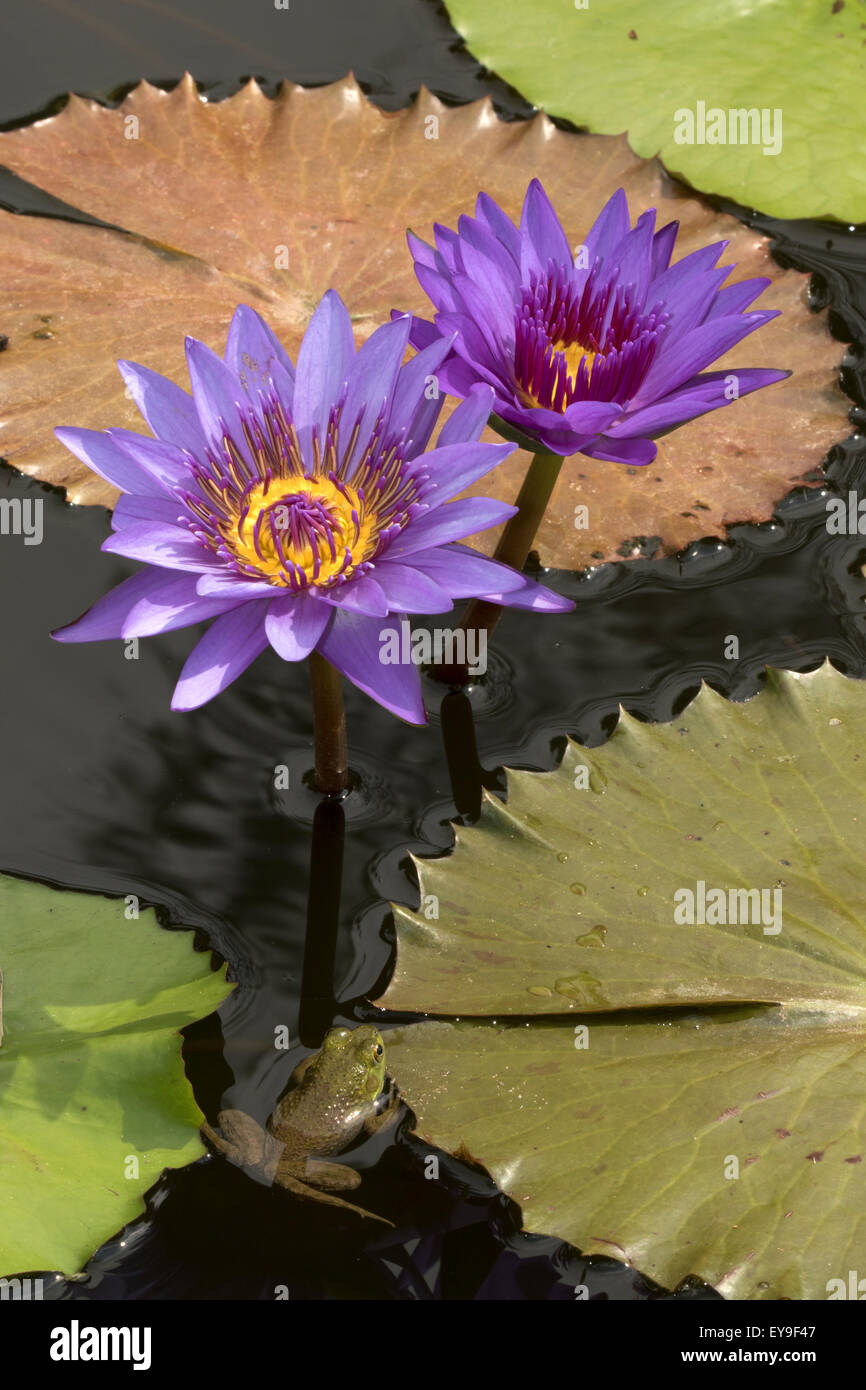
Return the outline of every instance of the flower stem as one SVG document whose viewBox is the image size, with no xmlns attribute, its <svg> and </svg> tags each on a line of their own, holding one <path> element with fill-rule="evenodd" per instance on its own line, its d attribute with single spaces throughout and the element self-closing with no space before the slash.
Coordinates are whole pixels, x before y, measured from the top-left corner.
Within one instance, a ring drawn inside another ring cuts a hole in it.
<svg viewBox="0 0 866 1390">
<path fill-rule="evenodd" d="M 347 790 L 349 784 L 345 716 L 340 672 L 314 649 L 309 658 L 313 708 L 315 764 L 314 781 L 317 790 L 326 796 L 340 796 Z"/>
<path fill-rule="evenodd" d="M 493 558 L 519 571 L 523 570 L 564 461 L 564 456 L 544 451 L 535 452 L 515 503 L 518 510 L 507 523 L 494 552 Z M 460 625 L 463 630 L 484 630 L 489 638 L 495 628 L 503 611 L 501 605 L 481 599 L 471 599 Z M 465 684 L 469 678 L 465 663 L 435 667 L 431 673 L 438 681 L 453 685 Z"/>
</svg>

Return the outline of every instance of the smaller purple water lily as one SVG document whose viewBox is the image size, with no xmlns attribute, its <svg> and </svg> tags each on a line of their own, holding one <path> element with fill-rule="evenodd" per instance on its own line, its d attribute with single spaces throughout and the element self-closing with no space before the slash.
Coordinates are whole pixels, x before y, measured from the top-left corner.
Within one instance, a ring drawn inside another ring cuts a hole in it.
<svg viewBox="0 0 866 1390">
<path fill-rule="evenodd" d="M 464 397 L 480 382 L 495 390 L 494 413 L 547 451 L 566 456 L 580 451 L 591 457 L 634 465 L 650 464 L 658 451 L 652 440 L 684 422 L 731 403 L 730 372 L 703 370 L 742 339 L 775 317 L 778 311 L 744 312 L 770 281 L 762 276 L 721 288 L 733 267 L 716 268 L 727 241 L 715 242 L 670 265 L 679 223 L 672 222 L 655 232 L 656 209 L 642 213 L 632 229 L 625 192 L 619 188 L 604 207 L 575 254 L 541 183 L 535 178 L 527 189 L 519 227 L 483 192 L 477 199 L 475 217 L 461 216 L 456 232 L 436 223 L 434 248 L 409 232 L 417 279 L 437 310 L 434 323 L 415 317 L 410 337 L 416 348 L 427 348 L 441 336 L 453 337 L 453 347 L 438 373 L 445 391 Z M 785 379 L 788 371 L 736 368 L 736 397 Z"/>
<path fill-rule="evenodd" d="M 348 311 L 334 290 L 319 305 L 301 342 L 296 369 L 266 323 L 250 307 L 239 306 L 232 321 L 224 360 L 194 338 L 185 344 L 193 396 L 145 367 L 121 361 L 120 370 L 155 438 L 120 429 L 60 428 L 55 433 L 72 452 L 123 493 L 113 512 L 114 533 L 101 549 L 146 562 L 146 567 L 98 601 L 82 618 L 52 635 L 64 642 L 147 636 L 215 618 L 183 667 L 171 705 L 189 711 L 211 699 L 242 673 L 269 643 L 285 661 L 303 660 L 314 650 L 379 703 L 411 723 L 426 722 L 418 667 L 380 661 L 381 621 L 389 615 L 446 613 L 457 599 L 480 594 L 507 606 L 555 612 L 573 608 L 572 602 L 460 543 L 460 539 L 506 520 L 516 509 L 489 498 L 451 499 L 511 454 L 512 446 L 478 442 L 494 401 L 489 385 L 474 386 L 440 431 L 436 447 L 425 453 L 442 404 L 430 386 L 452 344 L 440 338 L 403 366 L 410 326 L 408 315 L 379 327 L 356 353 Z"/>
</svg>

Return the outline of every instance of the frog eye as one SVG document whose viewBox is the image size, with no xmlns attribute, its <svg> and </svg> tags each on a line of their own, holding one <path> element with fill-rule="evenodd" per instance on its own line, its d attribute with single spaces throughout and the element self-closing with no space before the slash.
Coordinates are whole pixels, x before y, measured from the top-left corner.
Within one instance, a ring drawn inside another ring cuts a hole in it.
<svg viewBox="0 0 866 1390">
<path fill-rule="evenodd" d="M 382 1043 L 376 1043 L 374 1050 L 374 1055 L 378 1058 L 382 1056 L 384 1051 Z"/>
</svg>

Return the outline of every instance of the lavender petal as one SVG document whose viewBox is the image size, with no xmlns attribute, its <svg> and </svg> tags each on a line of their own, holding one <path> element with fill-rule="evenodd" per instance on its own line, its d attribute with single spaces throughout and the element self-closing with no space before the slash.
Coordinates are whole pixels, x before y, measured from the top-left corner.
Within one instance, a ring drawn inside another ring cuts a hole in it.
<svg viewBox="0 0 866 1390">
<path fill-rule="evenodd" d="M 335 612 L 334 621 L 318 644 L 318 651 L 360 689 L 380 704 L 411 724 L 426 724 L 419 671 L 414 663 L 388 664 L 381 661 L 383 634 L 390 627 L 380 619 L 339 610 Z"/>
<path fill-rule="evenodd" d="M 252 600 L 218 617 L 193 649 L 183 668 L 172 699 L 171 708 L 177 711 L 187 711 L 201 706 L 217 695 L 239 676 L 268 645 L 264 624 L 268 607 L 268 600 Z"/>
<path fill-rule="evenodd" d="M 331 608 L 306 593 L 295 595 L 286 595 L 270 603 L 265 621 L 265 629 L 268 641 L 281 658 L 287 661 L 303 660 L 316 646 L 333 616 Z"/>
</svg>

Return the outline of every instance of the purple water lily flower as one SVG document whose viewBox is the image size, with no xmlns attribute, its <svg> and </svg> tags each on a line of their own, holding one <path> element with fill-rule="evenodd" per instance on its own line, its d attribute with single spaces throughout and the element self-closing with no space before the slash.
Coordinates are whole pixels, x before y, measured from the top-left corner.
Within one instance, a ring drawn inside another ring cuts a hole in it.
<svg viewBox="0 0 866 1390">
<path fill-rule="evenodd" d="M 575 252 L 539 180 L 529 183 L 518 228 L 488 194 L 478 195 L 475 217 L 460 216 L 457 232 L 435 225 L 435 248 L 409 233 L 417 278 L 436 308 L 435 323 L 415 317 L 410 338 L 416 348 L 428 348 L 440 335 L 454 337 L 453 348 L 438 373 L 446 391 L 465 398 L 477 383 L 488 383 L 495 392 L 494 412 L 507 424 L 557 455 L 582 454 L 637 466 L 652 462 L 658 449 L 651 441 L 684 422 L 788 376 L 788 371 L 737 368 L 735 389 L 729 372 L 703 370 L 740 340 L 776 316 L 777 311 L 743 312 L 770 281 L 763 276 L 721 288 L 732 267 L 715 267 L 727 242 L 706 246 L 670 265 L 678 224 L 674 221 L 655 232 L 655 208 L 642 214 L 632 229 L 624 190 L 614 193 Z"/>
<path fill-rule="evenodd" d="M 440 431 L 435 449 L 425 453 L 442 403 L 430 386 L 451 344 L 439 339 L 403 366 L 410 316 L 382 325 L 356 353 L 348 311 L 337 294 L 329 290 L 318 307 L 302 340 L 296 369 L 264 320 L 246 305 L 234 312 L 224 361 L 200 341 L 186 340 L 192 395 L 145 367 L 122 361 L 118 367 L 155 438 L 120 429 L 60 428 L 56 434 L 77 457 L 122 491 L 103 550 L 146 562 L 147 566 L 97 602 L 82 618 L 52 635 L 65 642 L 145 636 L 216 618 L 184 665 L 171 708 L 188 711 L 210 700 L 241 674 L 269 643 L 285 661 L 298 661 L 317 651 L 370 696 L 410 723 L 426 722 L 417 666 L 380 662 L 382 619 L 394 614 L 446 612 L 456 599 L 481 594 L 507 606 L 564 612 L 574 604 L 522 575 L 457 542 L 510 517 L 516 509 L 488 498 L 450 499 L 512 453 L 512 446 L 477 442 L 493 405 L 492 388 L 474 386 Z"/>
</svg>

